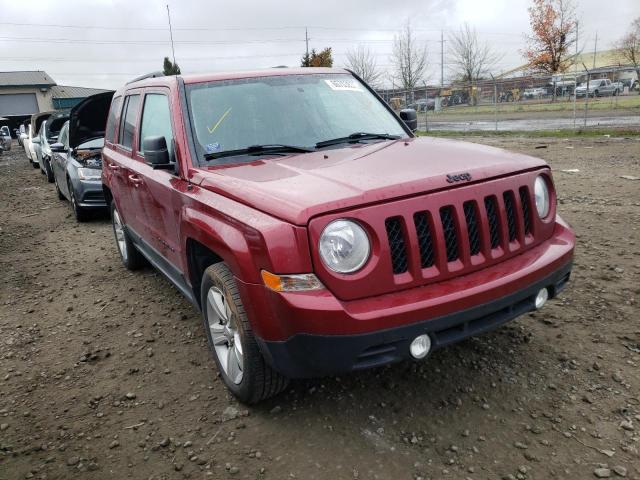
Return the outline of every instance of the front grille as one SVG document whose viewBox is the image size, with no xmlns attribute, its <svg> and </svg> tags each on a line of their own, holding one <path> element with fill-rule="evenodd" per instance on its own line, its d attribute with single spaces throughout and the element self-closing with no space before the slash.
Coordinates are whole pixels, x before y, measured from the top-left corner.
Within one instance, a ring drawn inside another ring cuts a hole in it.
<svg viewBox="0 0 640 480">
<path fill-rule="evenodd" d="M 530 207 L 528 191 L 527 187 L 521 187 L 519 190 L 523 216 L 524 224 L 524 229 L 525 235 L 531 234 L 531 228 Z"/>
<path fill-rule="evenodd" d="M 458 247 L 458 240 L 455 225 L 453 209 L 450 205 L 439 210 L 445 239 L 447 261 L 452 262 L 458 259 L 459 254 Z"/>
<path fill-rule="evenodd" d="M 473 201 L 468 201 L 464 203 L 464 211 L 468 234 L 468 238 L 470 249 L 470 253 L 472 256 L 480 253 L 481 244 L 480 243 L 480 236 L 478 228 L 477 212 Z"/>
<path fill-rule="evenodd" d="M 509 241 L 512 242 L 516 239 L 516 222 L 514 202 L 513 194 L 510 190 L 506 192 L 504 192 L 503 196 L 507 218 L 508 233 L 509 237 Z"/>
<path fill-rule="evenodd" d="M 495 197 L 490 196 L 485 198 L 484 202 L 488 220 L 491 244 L 491 248 L 493 249 L 497 248 L 500 244 L 500 240 L 499 223 L 497 212 L 497 201 Z"/>
<path fill-rule="evenodd" d="M 524 247 L 524 236 L 530 235 L 532 231 L 531 201 L 526 186 L 516 189 L 497 192 L 478 199 L 471 198 L 454 205 L 447 205 L 431 210 L 421 210 L 413 213 L 412 218 L 417 242 L 411 242 L 406 238 L 408 230 L 405 226 L 405 217 L 401 215 L 389 217 L 385 222 L 390 257 L 393 274 L 401 274 L 411 269 L 411 259 L 419 259 L 421 269 L 427 269 L 437 264 L 439 269 L 452 262 L 461 261 L 463 265 L 472 265 L 477 266 L 489 260 Z M 418 252 L 411 256 L 409 250 L 417 245 Z M 489 251 L 493 252 L 490 257 L 484 258 L 481 254 Z M 449 268 L 450 271 L 460 270 L 458 266 Z"/>
<path fill-rule="evenodd" d="M 421 263 L 421 268 L 428 268 L 434 265 L 435 253 L 433 240 L 427 212 L 419 212 L 414 215 L 414 222 L 418 238 Z"/>
<path fill-rule="evenodd" d="M 407 271 L 408 267 L 406 244 L 402 227 L 402 218 L 398 216 L 386 219 L 385 224 L 388 238 L 393 270 L 393 274 L 399 274 Z"/>
</svg>

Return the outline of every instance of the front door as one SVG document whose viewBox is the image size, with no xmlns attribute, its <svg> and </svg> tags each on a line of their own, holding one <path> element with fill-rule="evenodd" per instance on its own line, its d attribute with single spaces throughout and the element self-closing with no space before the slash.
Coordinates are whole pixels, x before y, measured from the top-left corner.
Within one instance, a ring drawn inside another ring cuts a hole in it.
<svg viewBox="0 0 640 480">
<path fill-rule="evenodd" d="M 187 184 L 178 175 L 175 170 L 155 169 L 144 161 L 144 138 L 154 136 L 161 136 L 165 138 L 169 153 L 169 159 L 174 164 L 176 160 L 173 146 L 174 130 L 172 125 L 169 89 L 157 88 L 145 92 L 136 142 L 137 148 L 131 168 L 129 179 L 135 186 L 131 189 L 137 224 L 141 230 L 139 233 L 149 245 L 169 263 L 170 275 L 178 274 L 184 271 L 181 261 L 179 239 L 179 220 L 181 216 L 180 189 L 182 184 Z"/>
</svg>

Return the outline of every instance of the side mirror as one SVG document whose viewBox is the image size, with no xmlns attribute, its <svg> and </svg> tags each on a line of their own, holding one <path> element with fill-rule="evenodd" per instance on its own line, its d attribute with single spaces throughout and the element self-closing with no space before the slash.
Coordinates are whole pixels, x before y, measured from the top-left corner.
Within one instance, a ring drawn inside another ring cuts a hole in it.
<svg viewBox="0 0 640 480">
<path fill-rule="evenodd" d="M 143 139 L 143 152 L 146 163 L 150 165 L 155 169 L 175 169 L 175 164 L 170 162 L 170 158 L 165 137 L 163 136 L 148 136 Z"/>
<path fill-rule="evenodd" d="M 411 131 L 414 132 L 417 130 L 418 126 L 417 112 L 413 109 L 406 108 L 399 112 L 400 117 Z"/>
<path fill-rule="evenodd" d="M 65 150 L 64 145 L 61 143 L 57 142 L 50 145 L 50 148 L 52 152 L 64 152 Z"/>
<path fill-rule="evenodd" d="M 35 137 L 33 138 L 32 139 L 32 143 L 35 144 L 40 144 L 41 142 L 40 143 L 40 138 L 36 137 Z"/>
</svg>

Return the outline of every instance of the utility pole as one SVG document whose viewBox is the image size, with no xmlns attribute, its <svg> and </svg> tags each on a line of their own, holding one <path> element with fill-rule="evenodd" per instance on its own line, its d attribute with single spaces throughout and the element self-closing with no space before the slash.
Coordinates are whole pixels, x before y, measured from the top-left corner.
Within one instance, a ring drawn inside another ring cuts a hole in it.
<svg viewBox="0 0 640 480">
<path fill-rule="evenodd" d="M 596 30 L 595 38 L 594 49 L 593 60 L 593 64 L 592 68 L 595 69 L 596 67 L 596 60 L 597 48 L 598 34 Z"/>
<path fill-rule="evenodd" d="M 308 60 L 309 56 L 309 45 L 308 30 L 306 26 L 305 29 L 305 34 L 306 52 L 306 57 Z"/>
<path fill-rule="evenodd" d="M 441 46 L 441 84 L 440 82 L 441 89 L 444 85 L 444 43 L 445 43 L 443 30 L 441 30 L 441 42 L 440 40 Z"/>
<path fill-rule="evenodd" d="M 576 36 L 575 43 L 576 47 L 575 47 L 574 70 L 574 88 L 573 111 L 573 121 L 574 131 L 576 128 L 576 119 L 577 97 L 576 93 L 577 83 L 578 67 L 577 63 L 578 57 L 578 21 L 576 21 Z"/>
<path fill-rule="evenodd" d="M 176 62 L 175 56 L 174 43 L 172 33 L 172 29 L 170 15 L 169 5 L 167 3 L 166 6 L 168 17 L 170 36 L 172 52 L 173 63 L 175 66 Z"/>
</svg>

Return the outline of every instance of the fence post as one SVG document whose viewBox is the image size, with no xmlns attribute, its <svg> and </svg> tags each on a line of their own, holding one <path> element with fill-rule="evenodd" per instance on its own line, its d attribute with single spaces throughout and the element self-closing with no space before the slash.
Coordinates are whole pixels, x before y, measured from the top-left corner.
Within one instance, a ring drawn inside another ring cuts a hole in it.
<svg viewBox="0 0 640 480">
<path fill-rule="evenodd" d="M 585 106 L 584 121 L 584 125 L 585 129 L 587 127 L 588 107 L 590 91 L 591 86 L 590 83 L 590 73 L 585 64 L 583 63 L 584 70 L 587 72 L 587 81 L 586 85 L 587 85 L 585 93 Z"/>
<path fill-rule="evenodd" d="M 425 131 L 427 132 L 429 131 L 428 120 L 428 94 L 426 81 L 424 81 L 425 89 Z"/>
<path fill-rule="evenodd" d="M 494 129 L 497 133 L 498 128 L 498 124 L 497 99 L 497 86 L 495 77 L 490 72 L 490 75 L 493 81 L 494 93 L 493 97 L 494 109 Z"/>
</svg>

